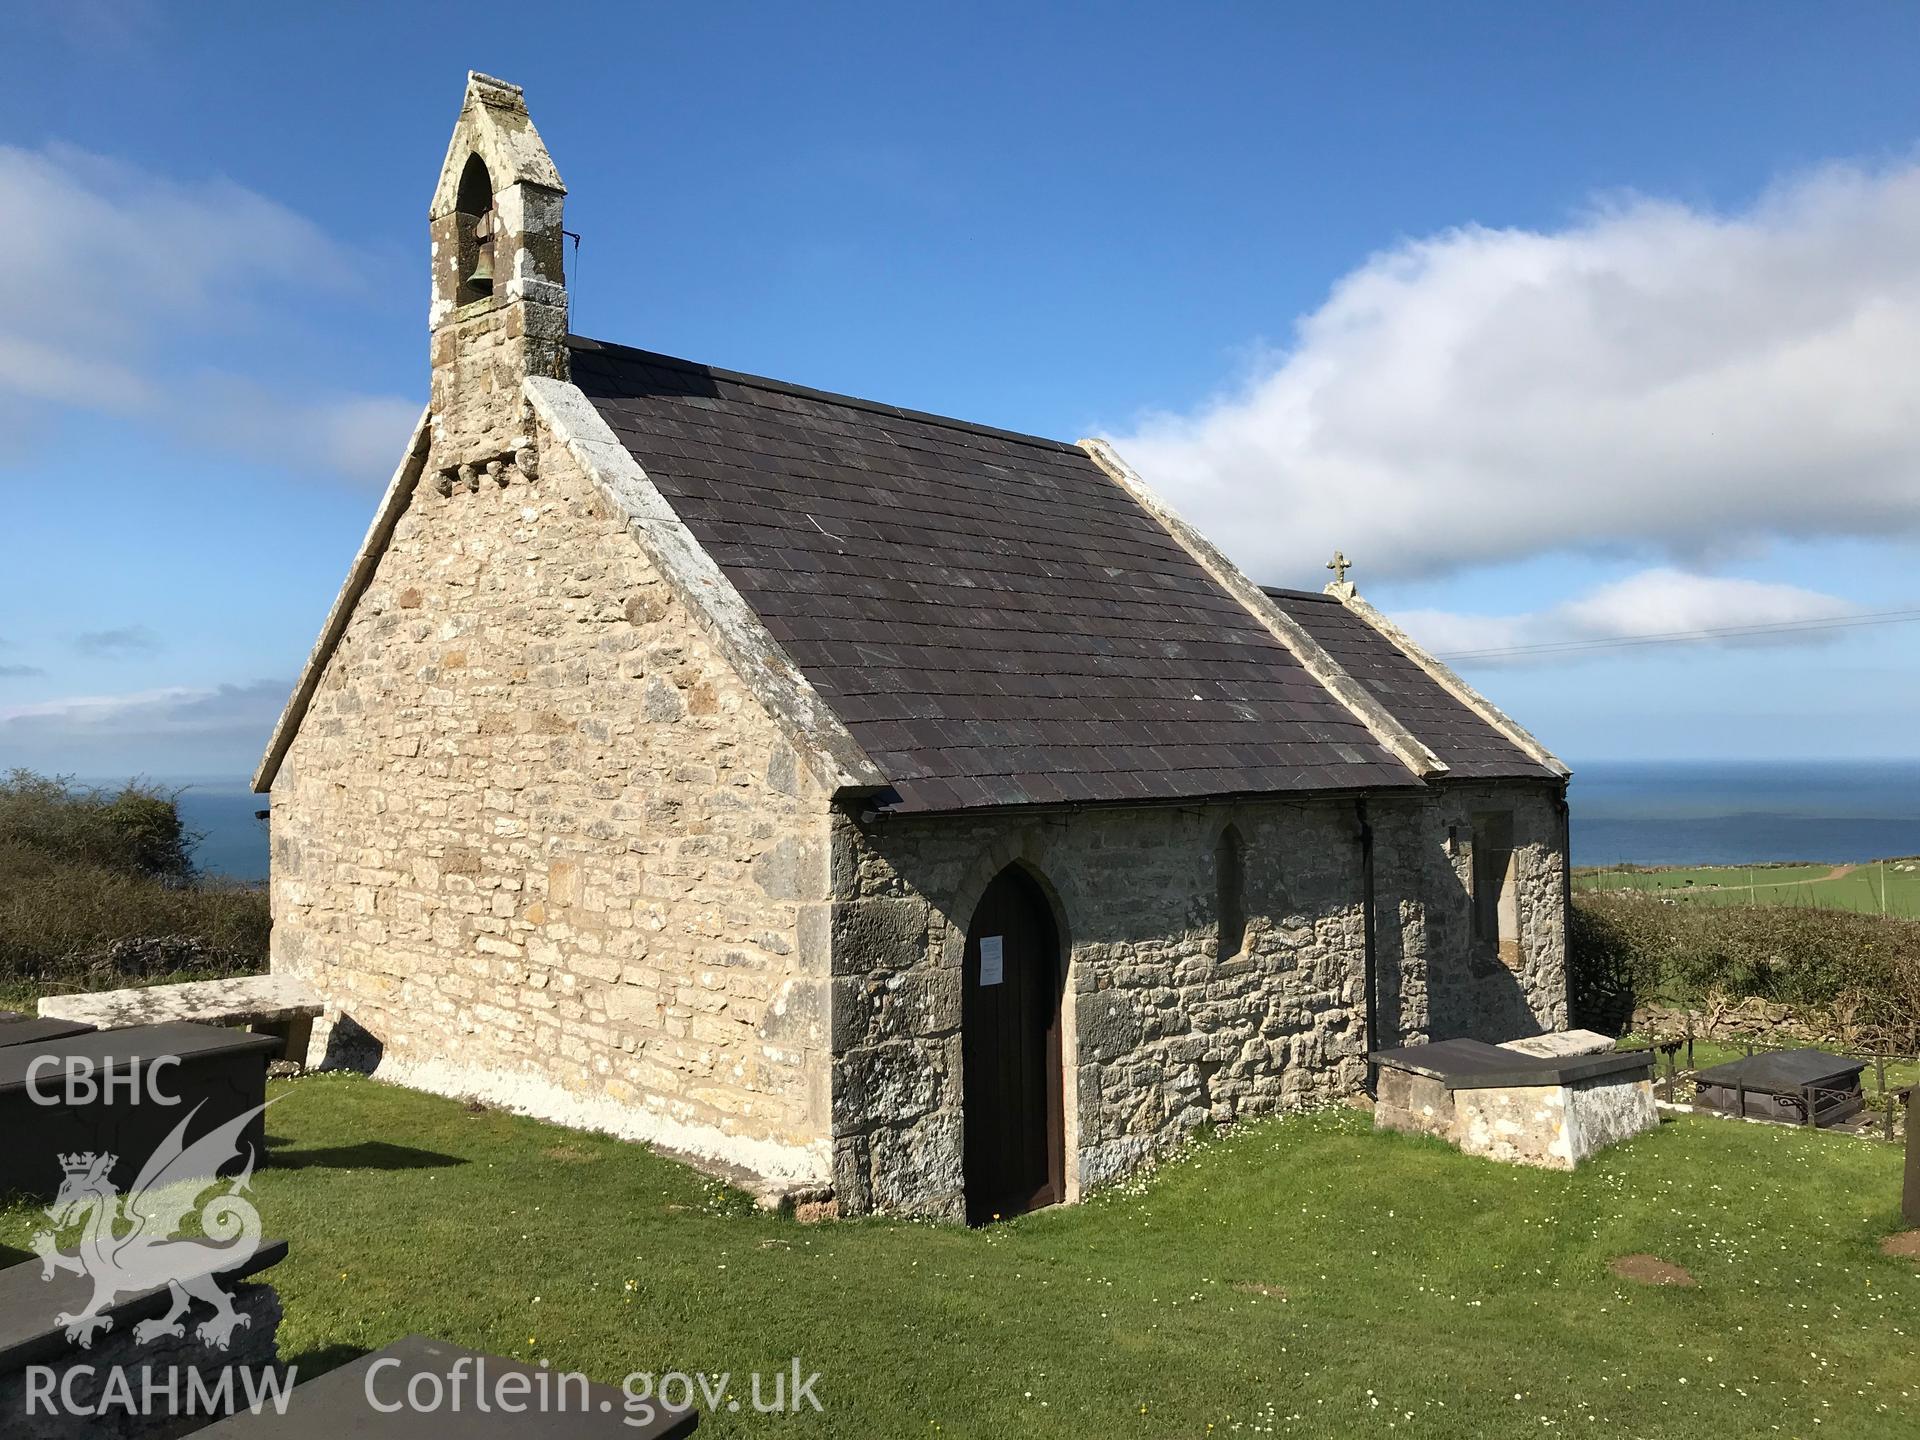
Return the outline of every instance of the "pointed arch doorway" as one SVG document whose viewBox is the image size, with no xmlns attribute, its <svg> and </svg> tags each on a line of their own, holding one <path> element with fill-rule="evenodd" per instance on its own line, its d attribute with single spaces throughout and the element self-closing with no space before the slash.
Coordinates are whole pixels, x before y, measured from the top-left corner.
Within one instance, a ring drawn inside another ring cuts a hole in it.
<svg viewBox="0 0 1920 1440">
<path fill-rule="evenodd" d="M 965 948 L 963 983 L 963 1055 L 966 1211 L 968 1223 L 977 1224 L 1059 1202 L 1065 1195 L 1061 1003 L 1064 979 L 1059 935 L 1048 900 L 1032 877 L 1013 865 L 993 879 L 974 910 Z"/>
</svg>

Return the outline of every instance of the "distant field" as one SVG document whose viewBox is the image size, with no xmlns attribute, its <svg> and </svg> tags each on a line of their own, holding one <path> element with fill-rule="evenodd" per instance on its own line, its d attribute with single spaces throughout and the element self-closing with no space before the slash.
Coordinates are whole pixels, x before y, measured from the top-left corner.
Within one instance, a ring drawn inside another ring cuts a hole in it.
<svg viewBox="0 0 1920 1440">
<path fill-rule="evenodd" d="M 1719 905 L 1759 905 L 1833 909 L 1920 919 L 1920 859 L 1908 857 L 1854 865 L 1779 864 L 1742 867 L 1653 868 L 1621 867 L 1576 869 L 1574 887 L 1582 891 L 1644 890 L 1691 902 Z"/>
</svg>

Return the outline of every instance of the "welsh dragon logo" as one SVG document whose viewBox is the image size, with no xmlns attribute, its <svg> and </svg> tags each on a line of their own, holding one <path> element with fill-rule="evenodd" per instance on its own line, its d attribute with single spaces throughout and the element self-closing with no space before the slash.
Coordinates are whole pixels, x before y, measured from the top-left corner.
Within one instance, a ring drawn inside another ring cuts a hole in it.
<svg viewBox="0 0 1920 1440">
<path fill-rule="evenodd" d="M 121 1296 L 166 1286 L 172 1303 L 166 1315 L 136 1324 L 133 1337 L 143 1345 L 164 1335 L 184 1339 L 182 1318 L 195 1298 L 213 1307 L 214 1314 L 195 1328 L 196 1337 L 221 1350 L 227 1349 L 234 1329 L 251 1321 L 236 1311 L 214 1275 L 243 1264 L 257 1250 L 262 1228 L 255 1207 L 245 1196 L 256 1157 L 249 1145 L 239 1174 L 228 1180 L 218 1179 L 220 1169 L 241 1156 L 240 1134 L 266 1106 L 255 1107 L 187 1145 L 184 1134 L 201 1107 L 197 1104 L 149 1159 L 124 1197 L 111 1179 L 118 1156 L 88 1152 L 58 1156 L 65 1177 L 47 1214 L 54 1228 L 36 1233 L 31 1244 L 42 1261 L 43 1281 L 65 1270 L 91 1279 L 94 1287 L 90 1303 L 78 1313 L 62 1313 L 55 1318 L 70 1341 L 89 1349 L 97 1333 L 112 1328 L 112 1316 L 102 1313 Z M 202 1238 L 177 1238 L 184 1220 L 197 1210 Z M 78 1227 L 81 1232 L 73 1253 L 58 1247 L 59 1234 Z M 227 1188 L 201 1203 L 201 1196 L 219 1184 Z"/>
</svg>

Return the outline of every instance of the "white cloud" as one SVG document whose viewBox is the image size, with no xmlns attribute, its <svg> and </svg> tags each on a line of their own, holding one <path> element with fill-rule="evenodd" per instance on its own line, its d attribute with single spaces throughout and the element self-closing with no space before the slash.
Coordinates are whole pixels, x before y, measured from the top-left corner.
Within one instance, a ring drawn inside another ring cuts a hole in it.
<svg viewBox="0 0 1920 1440">
<path fill-rule="evenodd" d="M 171 687 L 131 693 L 72 697 L 0 707 L 0 751 L 10 763 L 53 773 L 111 773 L 131 767 L 141 773 L 247 773 L 257 759 L 292 688 L 290 681 L 262 680 L 211 687 Z"/>
<path fill-rule="evenodd" d="M 1522 664 L 1564 660 L 1589 648 L 1603 652 L 1619 641 L 1771 625 L 1802 625 L 1847 617 L 1855 608 L 1837 597 L 1790 585 L 1693 574 L 1662 568 L 1642 571 L 1541 611 L 1504 615 L 1482 615 L 1433 610 L 1407 610 L 1395 619 L 1432 654 L 1470 658 L 1473 664 Z M 1812 627 L 1798 630 L 1703 637 L 1678 643 L 1728 645 L 1804 645 L 1831 641 L 1834 631 Z M 1519 651 L 1495 656 L 1488 651 Z"/>
<path fill-rule="evenodd" d="M 9 679 L 39 677 L 45 673 L 41 667 L 29 664 L 0 661 L 0 679 Z M 14 648 L 13 642 L 0 635 L 0 652 Z"/>
<path fill-rule="evenodd" d="M 266 463 L 286 463 L 298 456 L 311 468 L 370 481 L 390 474 L 420 413 L 419 403 L 395 397 L 338 394 L 289 397 L 235 376 L 206 375 L 184 388 L 190 399 L 181 412 L 180 428 L 190 436 Z"/>
<path fill-rule="evenodd" d="M 1653 553 L 1683 560 L 1747 549 L 1778 536 L 1912 534 L 1920 525 L 1920 165 L 1877 173 L 1834 167 L 1777 188 L 1743 213 L 1724 215 L 1638 197 L 1615 202 L 1553 234 L 1469 226 L 1396 246 L 1341 279 L 1322 308 L 1299 321 L 1294 345 L 1238 390 L 1190 415 L 1149 416 L 1115 443 L 1200 528 L 1230 539 L 1237 559 L 1264 581 L 1301 583 L 1337 544 L 1357 559 L 1360 579 L 1433 575 L 1544 552 Z"/>
<path fill-rule="evenodd" d="M 257 681 L 242 685 L 226 684 L 211 688 L 172 687 L 122 694 L 74 697 L 0 707 L 0 740 L 44 735 L 53 732 L 128 735 L 231 733 L 236 729 L 259 733 L 262 744 L 291 691 L 291 682 Z"/>
<path fill-rule="evenodd" d="M 75 637 L 74 646 L 80 653 L 99 658 L 124 658 L 155 653 L 162 647 L 160 637 L 146 625 L 135 624 L 111 629 L 83 632 Z"/>
<path fill-rule="evenodd" d="M 350 293 L 356 285 L 356 259 L 307 220 L 266 197 L 224 180 L 182 183 L 57 143 L 37 151 L 0 145 L 0 215 L 31 219 L 0 227 L 0 403 L 13 421 L 48 403 L 158 421 L 226 449 L 283 463 L 384 479 L 418 409 L 392 397 L 271 389 L 252 379 L 191 362 L 194 343 L 284 327 L 288 294 Z M 268 446 L 260 441 L 269 424 L 284 428 Z"/>
</svg>

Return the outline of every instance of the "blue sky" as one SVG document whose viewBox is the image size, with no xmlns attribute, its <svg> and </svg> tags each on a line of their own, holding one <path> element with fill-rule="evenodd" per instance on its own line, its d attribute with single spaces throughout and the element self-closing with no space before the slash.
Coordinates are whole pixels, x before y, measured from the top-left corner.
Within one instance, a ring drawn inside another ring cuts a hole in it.
<svg viewBox="0 0 1920 1440">
<path fill-rule="evenodd" d="M 1264 582 L 1320 585 L 1319 560 L 1341 545 L 1364 592 L 1445 654 L 1920 608 L 1920 14 L 1903 5 L 1475 6 L 570 6 L 537 23 L 474 25 L 472 6 L 168 7 L 95 1 L 16 13 L 0 83 L 0 472 L 10 542 L 0 572 L 0 761 L 96 775 L 243 777 L 305 653 L 426 392 L 426 206 L 469 67 L 519 81 L 570 189 L 576 331 L 1051 436 L 1110 433 L 1147 476 Z M 1468 676 L 1570 759 L 1915 755 L 1920 624 L 1463 662 Z"/>
</svg>

